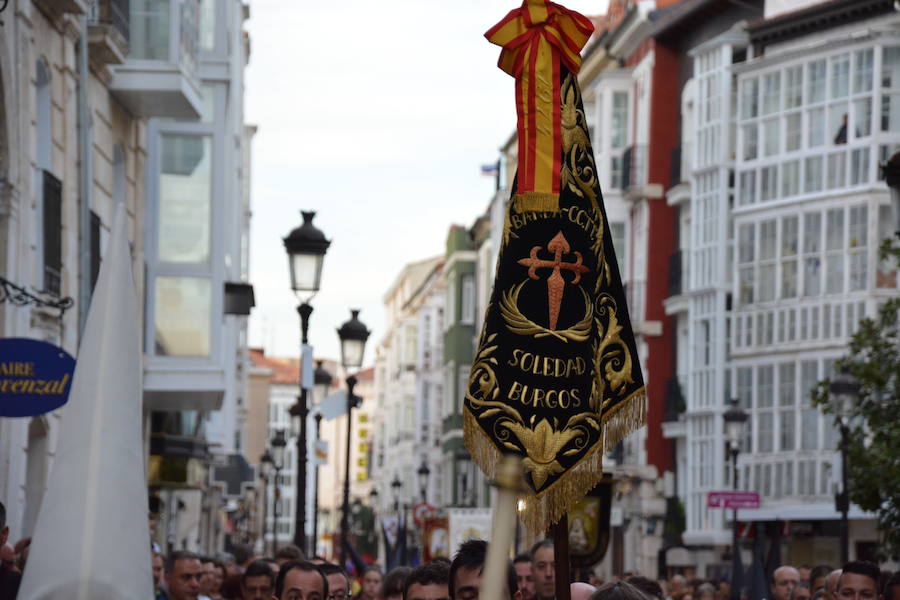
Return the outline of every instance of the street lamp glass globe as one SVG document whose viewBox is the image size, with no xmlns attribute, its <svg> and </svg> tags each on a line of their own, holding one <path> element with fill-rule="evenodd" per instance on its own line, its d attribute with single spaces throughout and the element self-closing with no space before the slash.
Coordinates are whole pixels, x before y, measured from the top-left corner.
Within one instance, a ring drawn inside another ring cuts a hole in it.
<svg viewBox="0 0 900 600">
<path fill-rule="evenodd" d="M 845 420 L 850 419 L 854 414 L 859 398 L 860 386 L 856 378 L 844 367 L 831 381 L 829 388 L 831 398 L 832 410 L 836 415 Z"/>
<path fill-rule="evenodd" d="M 313 225 L 312 221 L 316 213 L 312 211 L 301 211 L 304 223 L 294 230 L 283 240 L 285 248 L 288 254 L 292 290 L 296 293 L 316 293 L 320 287 L 323 261 L 330 243 L 321 231 Z"/>
<path fill-rule="evenodd" d="M 319 360 L 314 373 L 314 378 L 313 401 L 315 405 L 320 405 L 327 395 L 332 383 L 332 376 L 327 369 L 324 368 L 323 361 Z"/>
<path fill-rule="evenodd" d="M 730 407 L 723 415 L 726 439 L 732 448 L 738 448 L 743 437 L 745 424 L 748 419 L 748 414 L 740 408 L 738 399 L 734 398 L 729 401 Z"/>
<path fill-rule="evenodd" d="M 346 322 L 338 329 L 338 333 L 341 344 L 342 365 L 347 369 L 353 369 L 362 367 L 365 345 L 370 333 L 366 326 L 359 320 L 358 316 L 360 311 L 357 309 L 351 309 L 351 319 Z"/>
<path fill-rule="evenodd" d="M 261 476 L 267 480 L 271 473 L 273 465 L 273 460 L 271 455 L 267 449 L 260 459 L 260 463 L 259 467 Z"/>
<path fill-rule="evenodd" d="M 427 465 L 423 462 L 417 471 L 420 489 L 424 490 L 427 488 L 428 480 L 430 474 L 430 470 Z"/>
<path fill-rule="evenodd" d="M 271 443 L 272 449 L 272 456 L 274 464 L 277 469 L 280 469 L 284 467 L 284 458 L 287 441 L 285 437 L 285 430 L 281 429 L 276 431 Z"/>
</svg>

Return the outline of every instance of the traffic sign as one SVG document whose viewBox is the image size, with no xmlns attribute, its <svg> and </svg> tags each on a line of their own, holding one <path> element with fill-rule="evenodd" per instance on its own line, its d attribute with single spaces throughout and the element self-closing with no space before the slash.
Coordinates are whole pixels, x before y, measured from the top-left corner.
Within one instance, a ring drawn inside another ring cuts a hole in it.
<svg viewBox="0 0 900 600">
<path fill-rule="evenodd" d="M 756 492 L 724 491 L 726 492 L 708 492 L 707 499 L 707 508 L 742 509 L 756 509 L 760 508 L 760 494 Z"/>
</svg>

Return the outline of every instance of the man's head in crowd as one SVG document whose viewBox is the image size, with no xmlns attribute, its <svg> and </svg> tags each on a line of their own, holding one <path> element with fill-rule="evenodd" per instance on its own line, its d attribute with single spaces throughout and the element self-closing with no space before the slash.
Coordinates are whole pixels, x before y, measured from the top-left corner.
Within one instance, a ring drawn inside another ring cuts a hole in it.
<svg viewBox="0 0 900 600">
<path fill-rule="evenodd" d="M 474 600 L 479 598 L 482 574 L 487 552 L 487 542 L 483 540 L 468 540 L 461 544 L 450 566 L 449 581 L 450 600 Z M 515 569 L 508 563 L 506 587 L 506 597 L 513 598 L 517 589 Z"/>
<path fill-rule="evenodd" d="M 810 582 L 810 589 L 813 594 L 819 589 L 825 587 L 825 581 L 829 573 L 833 571 L 832 567 L 828 565 L 818 565 L 811 570 L 809 584 Z"/>
<path fill-rule="evenodd" d="M 797 568 L 799 573 L 801 582 L 809 584 L 810 582 L 811 570 L 813 569 L 807 564 L 803 564 Z"/>
<path fill-rule="evenodd" d="M 627 578 L 627 582 L 645 594 L 653 600 L 665 600 L 665 595 L 660 584 L 656 581 L 639 575 L 635 575 Z"/>
<path fill-rule="evenodd" d="M 800 582 L 800 574 L 796 568 L 789 566 L 781 566 L 773 572 L 772 579 L 770 583 L 770 591 L 771 597 L 775 600 L 789 600 L 794 587 Z"/>
<path fill-rule="evenodd" d="M 154 552 L 152 556 L 152 571 L 154 590 L 159 590 L 164 571 L 164 560 L 161 554 Z"/>
<path fill-rule="evenodd" d="M 531 557 L 527 554 L 521 554 L 514 559 L 513 565 L 516 573 L 516 580 L 518 589 L 521 594 L 521 600 L 533 600 L 534 596 L 534 581 L 532 573 Z"/>
<path fill-rule="evenodd" d="M 378 597 L 382 600 L 401 600 L 402 598 L 405 580 L 412 570 L 410 567 L 403 566 L 392 569 L 385 577 L 382 582 Z"/>
<path fill-rule="evenodd" d="M 532 548 L 530 553 L 533 577 L 534 581 L 534 589 L 535 597 L 541 600 L 554 598 L 556 594 L 555 585 L 555 571 L 554 548 L 552 540 L 543 540 L 536 543 Z"/>
<path fill-rule="evenodd" d="M 878 600 L 879 596 L 878 583 L 880 576 L 880 571 L 877 565 L 868 561 L 851 561 L 843 566 L 842 571 L 837 584 L 836 595 L 839 600 Z"/>
<path fill-rule="evenodd" d="M 801 582 L 793 589 L 791 593 L 790 600 L 811 600 L 812 594 L 808 583 Z"/>
<path fill-rule="evenodd" d="M 365 569 L 363 573 L 360 596 L 361 600 L 377 600 L 379 590 L 383 577 L 381 571 L 377 567 L 371 566 Z"/>
<path fill-rule="evenodd" d="M 592 594 L 596 591 L 596 587 L 584 582 L 576 582 L 570 584 L 570 600 L 588 600 Z"/>
<path fill-rule="evenodd" d="M 257 560 L 249 564 L 241 576 L 241 593 L 243 600 L 271 600 L 275 586 L 275 575 L 269 563 L 262 560 Z"/>
<path fill-rule="evenodd" d="M 444 562 L 433 562 L 416 567 L 406 578 L 404 583 L 403 600 L 449 600 L 449 566 Z"/>
<path fill-rule="evenodd" d="M 351 591 L 349 578 L 341 567 L 335 564 L 330 563 L 326 563 L 318 566 L 320 570 L 326 577 L 328 584 L 328 596 L 333 600 L 344 600 L 349 597 Z"/>
<path fill-rule="evenodd" d="M 199 555 L 186 551 L 173 551 L 168 557 L 165 564 L 165 577 L 170 600 L 195 600 L 199 596 L 201 578 L 203 574 L 203 567 Z"/>
<path fill-rule="evenodd" d="M 237 544 L 233 550 L 233 557 L 238 568 L 242 571 L 252 562 L 256 559 L 256 558 L 250 545 L 246 544 Z"/>
<path fill-rule="evenodd" d="M 286 600 L 296 598 L 304 600 L 325 600 L 328 595 L 328 581 L 318 566 L 306 561 L 296 560 L 282 564 L 276 581 L 274 600 Z"/>
<path fill-rule="evenodd" d="M 276 562 L 281 566 L 290 561 L 305 561 L 305 556 L 298 546 L 290 544 L 278 549 L 274 557 Z"/>
<path fill-rule="evenodd" d="M 647 596 L 637 588 L 626 581 L 605 583 L 590 596 L 589 600 L 647 600 Z"/>
<path fill-rule="evenodd" d="M 201 559 L 203 564 L 203 576 L 201 579 L 201 592 L 205 595 L 209 596 L 220 591 L 226 575 L 225 565 L 214 558 L 208 557 Z"/>
</svg>

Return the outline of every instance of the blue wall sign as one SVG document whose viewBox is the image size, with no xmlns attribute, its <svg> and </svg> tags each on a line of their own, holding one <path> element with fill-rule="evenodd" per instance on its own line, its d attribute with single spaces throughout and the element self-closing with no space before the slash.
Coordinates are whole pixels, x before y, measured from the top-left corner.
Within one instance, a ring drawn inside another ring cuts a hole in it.
<svg viewBox="0 0 900 600">
<path fill-rule="evenodd" d="M 50 343 L 24 338 L 0 338 L 0 417 L 23 417 L 40 415 L 59 408 L 66 403 L 70 392 L 75 364 L 75 359 L 64 350 Z"/>
</svg>

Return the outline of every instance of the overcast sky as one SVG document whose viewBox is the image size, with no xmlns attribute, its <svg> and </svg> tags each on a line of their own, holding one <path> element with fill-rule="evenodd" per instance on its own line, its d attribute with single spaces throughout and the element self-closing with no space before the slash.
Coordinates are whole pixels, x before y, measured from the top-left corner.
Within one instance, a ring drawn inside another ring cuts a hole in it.
<svg viewBox="0 0 900 600">
<path fill-rule="evenodd" d="M 442 253 L 450 224 L 470 225 L 486 208 L 493 192 L 493 178 L 479 176 L 479 165 L 496 162 L 499 148 L 515 128 L 514 81 L 495 66 L 500 49 L 484 40 L 483 33 L 519 4 L 514 0 L 333 0 L 326 2 L 270 0 L 252 0 L 249 29 L 252 51 L 246 78 L 246 121 L 259 127 L 253 143 L 251 253 L 251 273 L 257 304 L 250 319 L 250 343 L 272 355 L 297 356 L 299 340 L 297 301 L 291 293 L 282 238 L 301 222 L 300 209 L 317 210 L 316 225 L 333 241 L 324 262 L 322 289 L 313 302 L 310 336 L 318 357 L 340 358 L 336 328 L 349 317 L 349 308 L 362 308 L 361 318 L 373 332 L 366 349 L 366 364 L 371 364 L 375 347 L 385 333 L 384 293 L 406 263 Z M 605 13 L 606 0 L 568 0 L 563 4 L 588 16 Z"/>
</svg>

